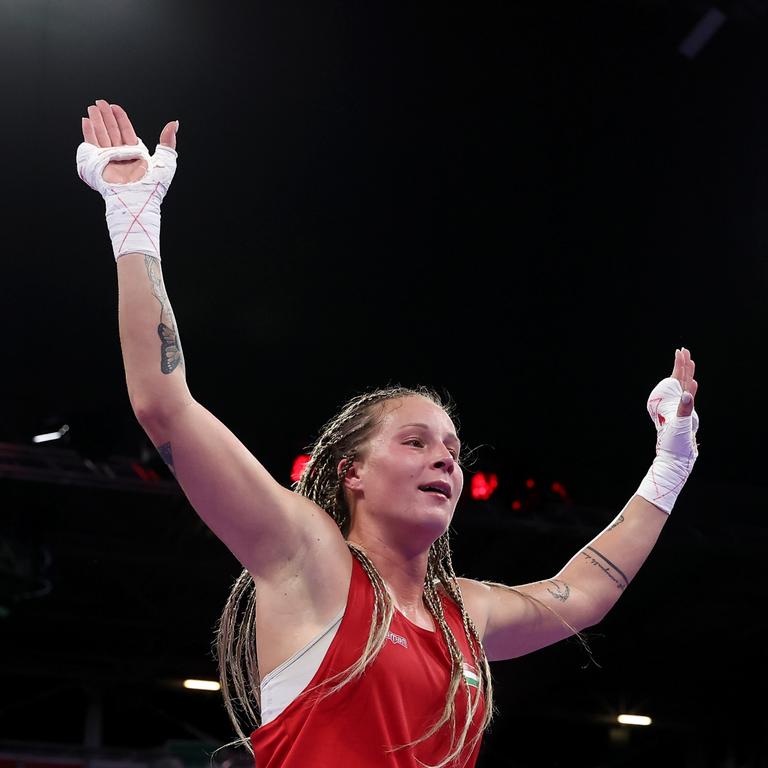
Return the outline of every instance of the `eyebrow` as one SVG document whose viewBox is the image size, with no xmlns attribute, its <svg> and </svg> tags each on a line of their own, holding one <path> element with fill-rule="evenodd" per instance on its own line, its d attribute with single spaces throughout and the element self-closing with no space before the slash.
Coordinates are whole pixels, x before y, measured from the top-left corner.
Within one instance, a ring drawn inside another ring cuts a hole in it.
<svg viewBox="0 0 768 768">
<path fill-rule="evenodd" d="M 428 430 L 430 429 L 429 425 L 422 423 L 411 423 L 403 425 L 400 429 L 404 429 L 408 427 L 419 427 Z M 449 433 L 448 436 L 460 446 L 461 446 L 461 441 L 458 436 L 453 433 Z"/>
</svg>

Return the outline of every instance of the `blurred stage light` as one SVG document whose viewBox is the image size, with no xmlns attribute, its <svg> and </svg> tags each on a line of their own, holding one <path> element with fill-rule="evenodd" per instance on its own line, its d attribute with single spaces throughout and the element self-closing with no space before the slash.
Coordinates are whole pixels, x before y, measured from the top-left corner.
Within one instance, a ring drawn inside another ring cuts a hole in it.
<svg viewBox="0 0 768 768">
<path fill-rule="evenodd" d="M 564 486 L 559 482 L 556 481 L 551 484 L 551 488 L 552 492 L 556 494 L 562 498 L 562 499 L 567 500 L 568 496 L 567 492 Z"/>
<path fill-rule="evenodd" d="M 712 38 L 723 24 L 727 18 L 717 7 L 712 7 L 707 11 L 693 28 L 685 39 L 680 43 L 679 52 L 688 58 L 692 60 Z"/>
<path fill-rule="evenodd" d="M 154 469 L 150 467 L 145 467 L 136 462 L 131 462 L 131 467 L 134 473 L 144 482 L 156 482 L 160 481 L 160 477 Z"/>
<path fill-rule="evenodd" d="M 646 726 L 651 724 L 652 720 L 651 717 L 634 715 L 622 714 L 617 717 L 618 722 L 624 725 L 639 725 Z"/>
<path fill-rule="evenodd" d="M 290 476 L 292 482 L 298 482 L 306 466 L 310 459 L 309 455 L 304 454 L 300 455 L 294 460 Z"/>
<path fill-rule="evenodd" d="M 471 495 L 474 500 L 488 500 L 496 489 L 498 485 L 498 479 L 496 474 L 479 472 L 473 475 L 471 482 Z"/>
<path fill-rule="evenodd" d="M 212 681 L 192 679 L 188 679 L 183 682 L 184 688 L 195 690 L 218 691 L 220 690 L 220 683 Z"/>
<path fill-rule="evenodd" d="M 57 440 L 64 436 L 69 430 L 69 426 L 65 423 L 60 429 L 54 432 L 39 434 L 32 437 L 32 443 L 39 443 Z"/>
</svg>

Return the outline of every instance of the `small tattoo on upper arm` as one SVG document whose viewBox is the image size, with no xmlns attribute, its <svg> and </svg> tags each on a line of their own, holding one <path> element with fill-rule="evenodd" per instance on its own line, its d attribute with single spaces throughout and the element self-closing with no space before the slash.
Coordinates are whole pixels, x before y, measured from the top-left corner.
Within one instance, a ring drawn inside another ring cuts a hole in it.
<svg viewBox="0 0 768 768">
<path fill-rule="evenodd" d="M 547 588 L 547 590 L 554 598 L 563 602 L 567 601 L 570 594 L 570 586 L 564 582 L 555 581 L 550 579 L 549 583 L 553 585 L 556 591 Z"/>
<path fill-rule="evenodd" d="M 173 462 L 172 448 L 170 442 L 166 442 L 158 447 L 158 451 L 161 457 L 170 470 L 175 476 L 175 470 Z"/>
<path fill-rule="evenodd" d="M 598 551 L 589 545 L 581 554 L 595 566 L 602 570 L 616 585 L 619 590 L 625 589 L 629 582 L 626 576 L 621 569 Z"/>
</svg>

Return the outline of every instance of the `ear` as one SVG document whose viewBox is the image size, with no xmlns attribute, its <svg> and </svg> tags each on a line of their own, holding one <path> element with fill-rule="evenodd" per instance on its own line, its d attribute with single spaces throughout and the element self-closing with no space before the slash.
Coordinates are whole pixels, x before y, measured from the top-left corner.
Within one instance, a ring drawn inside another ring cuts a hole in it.
<svg viewBox="0 0 768 768">
<path fill-rule="evenodd" d="M 337 476 L 345 475 L 342 484 L 345 489 L 356 490 L 360 489 L 361 479 L 358 473 L 358 468 L 357 463 L 354 459 L 344 458 L 337 464 Z"/>
</svg>

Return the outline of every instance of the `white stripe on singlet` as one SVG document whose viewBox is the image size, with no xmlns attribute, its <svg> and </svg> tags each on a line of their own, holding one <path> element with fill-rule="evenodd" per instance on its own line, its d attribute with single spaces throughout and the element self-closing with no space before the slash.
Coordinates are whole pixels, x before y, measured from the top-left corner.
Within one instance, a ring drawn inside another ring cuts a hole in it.
<svg viewBox="0 0 768 768">
<path fill-rule="evenodd" d="M 274 719 L 305 689 L 316 673 L 337 631 L 345 610 L 345 606 L 331 622 L 313 639 L 305 646 L 263 678 L 260 685 L 261 697 L 261 711 L 262 725 Z"/>
</svg>

